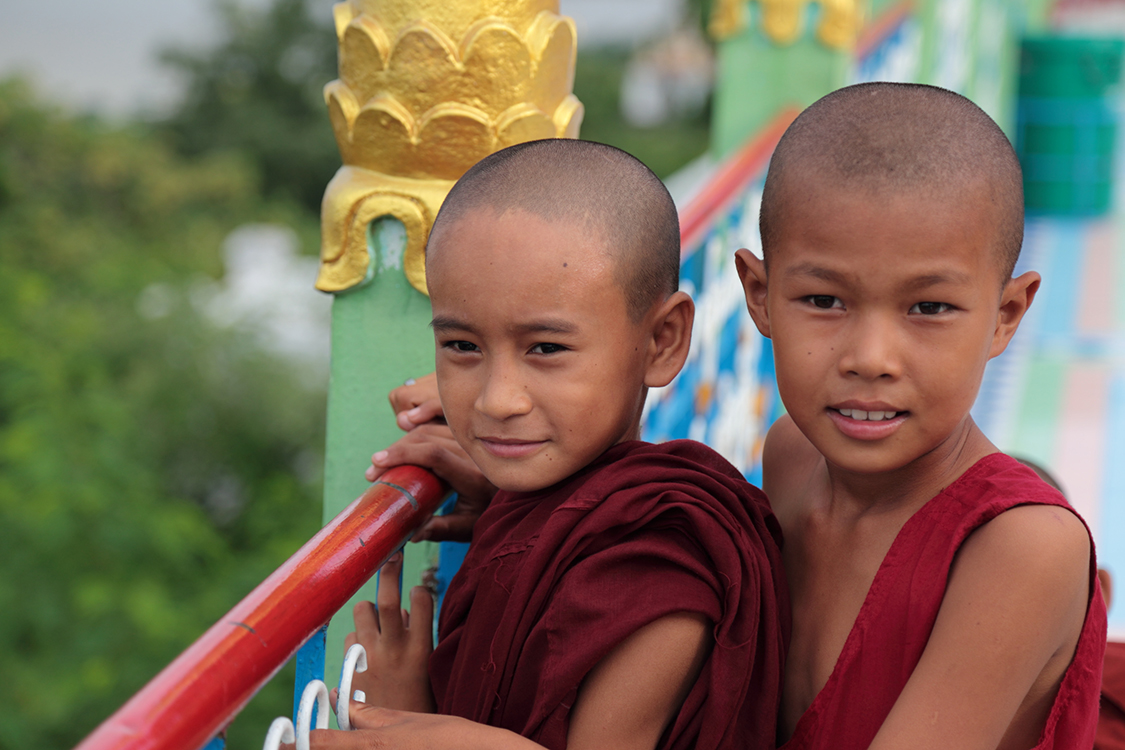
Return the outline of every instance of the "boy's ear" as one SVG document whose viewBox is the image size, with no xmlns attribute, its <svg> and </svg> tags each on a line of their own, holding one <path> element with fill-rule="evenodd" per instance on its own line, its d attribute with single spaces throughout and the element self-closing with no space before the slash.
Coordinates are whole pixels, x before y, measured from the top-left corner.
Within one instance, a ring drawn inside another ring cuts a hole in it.
<svg viewBox="0 0 1125 750">
<path fill-rule="evenodd" d="M 1023 317 L 1031 305 L 1041 283 L 1041 278 L 1038 273 L 1030 271 L 1008 281 L 1002 293 L 993 339 L 989 354 L 990 358 L 996 357 L 1004 351 L 1018 327 Z"/>
<path fill-rule="evenodd" d="M 743 287 L 748 311 L 760 333 L 765 337 L 771 338 L 767 302 L 767 276 L 764 262 L 747 249 L 743 248 L 737 251 L 735 257 L 736 269 Z"/>
<path fill-rule="evenodd" d="M 661 387 L 670 383 L 683 367 L 689 353 L 695 309 L 693 300 L 685 292 L 677 291 L 666 299 L 658 308 L 652 320 L 652 337 L 650 341 L 650 354 L 644 382 L 647 387 Z"/>
</svg>

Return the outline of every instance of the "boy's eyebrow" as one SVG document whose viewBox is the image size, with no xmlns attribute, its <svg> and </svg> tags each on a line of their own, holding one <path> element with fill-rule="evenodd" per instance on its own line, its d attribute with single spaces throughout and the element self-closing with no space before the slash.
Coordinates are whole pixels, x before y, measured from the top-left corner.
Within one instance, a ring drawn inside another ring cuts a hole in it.
<svg viewBox="0 0 1125 750">
<path fill-rule="evenodd" d="M 468 322 L 448 316 L 443 316 L 439 315 L 434 317 L 429 326 L 434 330 L 438 331 L 447 330 L 454 330 L 474 332 L 473 328 Z"/>
<path fill-rule="evenodd" d="M 552 318 L 528 322 L 511 326 L 514 332 L 524 334 L 529 333 L 572 334 L 578 331 L 578 327 L 570 321 Z M 431 328 L 436 331 L 464 331 L 475 333 L 476 329 L 469 322 L 450 316 L 439 315 L 433 318 L 430 324 Z"/>
<path fill-rule="evenodd" d="M 944 270 L 937 273 L 925 274 L 914 277 L 902 285 L 903 291 L 915 291 L 943 284 L 951 284 L 966 283 L 972 280 L 971 276 L 960 271 L 954 270 Z M 805 262 L 788 269 L 788 273 L 793 275 L 810 276 L 824 281 L 843 284 L 847 280 L 845 275 L 837 271 L 810 263 Z"/>
<path fill-rule="evenodd" d="M 844 283 L 846 280 L 844 275 L 836 271 L 808 262 L 804 262 L 786 270 L 789 275 L 808 276 L 829 282 Z"/>
<path fill-rule="evenodd" d="M 962 272 L 953 270 L 948 270 L 943 272 L 921 275 L 912 279 L 903 285 L 904 290 L 909 291 L 915 291 L 943 284 L 954 284 L 967 283 L 973 280 L 971 276 Z"/>
<path fill-rule="evenodd" d="M 513 330 L 518 333 L 543 333 L 566 334 L 574 333 L 579 329 L 572 323 L 563 319 L 543 319 L 513 326 Z"/>
</svg>

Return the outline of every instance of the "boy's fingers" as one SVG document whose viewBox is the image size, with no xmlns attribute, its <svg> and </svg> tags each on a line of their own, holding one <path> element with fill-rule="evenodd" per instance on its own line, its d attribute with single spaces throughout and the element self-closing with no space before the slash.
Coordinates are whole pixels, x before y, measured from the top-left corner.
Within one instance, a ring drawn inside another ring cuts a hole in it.
<svg viewBox="0 0 1125 750">
<path fill-rule="evenodd" d="M 350 632 L 345 636 L 344 645 L 345 652 L 353 645 L 358 642 L 357 635 L 355 632 Z"/>
<path fill-rule="evenodd" d="M 380 616 L 379 620 L 381 632 L 384 636 L 394 636 L 400 634 L 403 630 L 400 612 L 401 606 L 400 577 L 402 566 L 402 552 L 397 552 L 383 565 L 379 573 L 379 579 L 377 595 L 377 603 Z"/>
<path fill-rule="evenodd" d="M 433 597 L 428 589 L 422 586 L 416 586 L 411 589 L 410 595 L 411 607 L 411 619 L 410 640 L 427 654 L 433 650 L 433 630 L 434 602 Z"/>
<path fill-rule="evenodd" d="M 380 630 L 379 614 L 373 602 L 369 601 L 360 601 L 353 609 L 353 619 L 356 629 L 355 634 L 358 642 L 364 643 L 378 637 Z"/>
<path fill-rule="evenodd" d="M 430 400 L 436 400 L 438 397 L 435 373 L 430 373 L 421 377 L 413 378 L 413 382 L 393 389 L 388 396 L 391 407 L 396 414 L 406 411 Z"/>
</svg>

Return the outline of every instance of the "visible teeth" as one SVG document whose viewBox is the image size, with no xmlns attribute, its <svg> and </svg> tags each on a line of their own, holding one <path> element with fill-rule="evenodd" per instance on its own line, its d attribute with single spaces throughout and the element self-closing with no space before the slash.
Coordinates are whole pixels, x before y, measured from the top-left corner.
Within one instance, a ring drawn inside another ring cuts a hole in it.
<svg viewBox="0 0 1125 750">
<path fill-rule="evenodd" d="M 866 411 L 855 409 L 839 409 L 840 414 L 846 417 L 849 417 L 858 421 L 880 421 L 893 419 L 897 414 L 897 412 L 891 411 Z"/>
</svg>

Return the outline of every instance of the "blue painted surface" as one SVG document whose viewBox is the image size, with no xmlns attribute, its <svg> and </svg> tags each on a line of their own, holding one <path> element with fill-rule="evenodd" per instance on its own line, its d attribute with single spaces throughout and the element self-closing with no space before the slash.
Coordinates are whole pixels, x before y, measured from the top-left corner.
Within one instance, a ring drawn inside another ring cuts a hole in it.
<svg viewBox="0 0 1125 750">
<path fill-rule="evenodd" d="M 302 694 L 308 683 L 314 680 L 324 680 L 327 624 L 315 632 L 312 637 L 299 649 L 296 655 L 296 672 L 292 719 L 295 726 L 297 719 L 297 714 Z M 314 708 L 313 722 L 311 726 L 315 726 L 316 709 Z"/>
<path fill-rule="evenodd" d="M 216 736 L 205 745 L 201 750 L 225 750 L 226 744 L 225 739 L 221 736 Z"/>
<path fill-rule="evenodd" d="M 1117 595 L 1109 613 L 1110 628 L 1119 632 L 1125 631 L 1125 373 L 1120 372 L 1111 384 L 1105 474 L 1097 554 L 1099 565 L 1111 571 L 1115 576 Z"/>
</svg>

